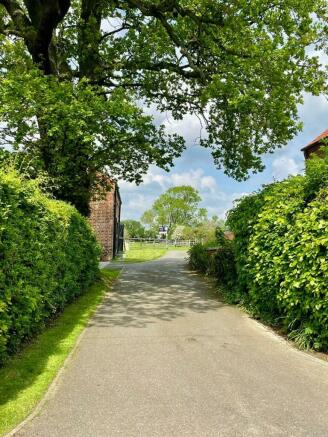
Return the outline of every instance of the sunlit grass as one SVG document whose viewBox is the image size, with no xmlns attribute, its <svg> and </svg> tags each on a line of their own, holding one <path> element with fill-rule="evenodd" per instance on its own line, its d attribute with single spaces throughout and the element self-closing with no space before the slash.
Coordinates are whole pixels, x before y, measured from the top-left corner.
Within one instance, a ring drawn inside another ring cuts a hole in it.
<svg viewBox="0 0 328 437">
<path fill-rule="evenodd" d="M 142 243 L 136 242 L 134 243 L 129 243 L 129 249 L 124 253 L 123 258 L 116 259 L 117 262 L 130 263 L 137 263 L 149 261 L 157 259 L 161 257 L 166 254 L 169 250 L 173 250 L 186 251 L 190 248 L 182 246 L 167 245 L 164 243 Z"/>
<path fill-rule="evenodd" d="M 18 424 L 28 416 L 43 396 L 74 346 L 80 334 L 101 301 L 105 293 L 119 274 L 119 270 L 102 270 L 101 277 L 88 291 L 67 307 L 61 315 L 42 333 L 29 345 L 7 363 L 0 371 L 0 435 L 3 435 Z"/>
<path fill-rule="evenodd" d="M 123 262 L 128 263 L 136 263 L 148 261 L 152 260 L 157 259 L 163 256 L 168 250 L 165 245 L 161 244 L 156 245 L 141 243 L 130 243 L 129 248 L 124 255 Z"/>
</svg>

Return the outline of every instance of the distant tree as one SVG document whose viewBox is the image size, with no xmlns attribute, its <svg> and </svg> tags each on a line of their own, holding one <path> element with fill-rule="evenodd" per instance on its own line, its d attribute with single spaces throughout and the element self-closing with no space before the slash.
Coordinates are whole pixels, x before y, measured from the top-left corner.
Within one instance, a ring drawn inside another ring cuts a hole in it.
<svg viewBox="0 0 328 437">
<path fill-rule="evenodd" d="M 187 239 L 189 238 L 185 238 L 186 233 L 186 229 L 189 228 L 189 227 L 181 225 L 177 225 L 173 231 L 172 234 L 172 238 L 176 240 L 180 240 Z"/>
<path fill-rule="evenodd" d="M 214 216 L 210 219 L 206 218 L 203 222 L 200 222 L 192 226 L 177 226 L 174 231 L 172 235 L 173 238 L 185 240 L 200 240 L 205 243 L 206 242 L 216 241 L 217 230 L 220 229 L 222 233 L 225 227 L 224 221 L 217 216 Z"/>
<path fill-rule="evenodd" d="M 215 241 L 215 233 L 217 226 L 213 221 L 209 220 L 205 222 L 200 224 L 193 230 L 194 232 L 194 239 L 199 240 L 205 243 L 206 242 Z"/>
<path fill-rule="evenodd" d="M 150 228 L 145 228 L 145 238 L 155 239 L 157 237 L 158 233 L 158 229 L 154 228 L 156 227 L 152 227 Z"/>
<path fill-rule="evenodd" d="M 152 209 L 151 209 L 144 212 L 141 218 L 141 222 L 151 228 L 156 226 L 156 215 L 154 210 Z"/>
<path fill-rule="evenodd" d="M 131 238 L 144 238 L 145 236 L 145 229 L 141 223 L 139 221 L 135 220 L 125 220 L 122 222 L 124 225 L 125 231 L 125 235 Z"/>
<path fill-rule="evenodd" d="M 208 213 L 206 209 L 204 208 L 199 208 L 196 219 L 195 221 L 200 224 L 201 223 L 208 221 Z"/>
<path fill-rule="evenodd" d="M 221 219 L 217 216 L 219 215 L 213 215 L 211 219 L 214 223 L 221 224 L 223 225 L 224 224 L 224 220 Z"/>
<path fill-rule="evenodd" d="M 201 200 L 198 191 L 190 186 L 184 185 L 170 188 L 155 201 L 151 209 L 144 213 L 141 219 L 142 222 L 152 227 L 158 227 L 164 225 L 168 226 L 168 233 L 170 236 L 177 225 L 188 225 L 190 226 L 196 224 L 200 216 L 204 216 L 208 214 L 204 208 L 199 208 L 198 206 Z"/>
</svg>

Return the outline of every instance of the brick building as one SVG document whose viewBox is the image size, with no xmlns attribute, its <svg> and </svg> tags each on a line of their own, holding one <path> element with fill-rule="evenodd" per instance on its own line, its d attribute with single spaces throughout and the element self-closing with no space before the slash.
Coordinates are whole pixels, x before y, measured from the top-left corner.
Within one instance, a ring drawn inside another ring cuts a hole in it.
<svg viewBox="0 0 328 437">
<path fill-rule="evenodd" d="M 90 221 L 95 231 L 98 240 L 101 244 L 103 248 L 102 256 L 101 258 L 103 262 L 112 259 L 123 248 L 123 227 L 120 223 L 121 209 L 121 199 L 118 187 L 116 183 L 112 185 L 112 189 L 106 193 L 106 195 L 103 199 L 97 200 L 93 200 L 90 205 L 91 212 L 90 215 Z"/>
<path fill-rule="evenodd" d="M 326 129 L 326 130 L 313 140 L 307 145 L 300 150 L 303 151 L 305 159 L 309 159 L 309 157 L 313 154 L 315 154 L 319 156 L 323 156 L 322 155 L 321 151 L 324 144 L 323 141 L 326 138 L 328 138 L 328 129 Z"/>
</svg>

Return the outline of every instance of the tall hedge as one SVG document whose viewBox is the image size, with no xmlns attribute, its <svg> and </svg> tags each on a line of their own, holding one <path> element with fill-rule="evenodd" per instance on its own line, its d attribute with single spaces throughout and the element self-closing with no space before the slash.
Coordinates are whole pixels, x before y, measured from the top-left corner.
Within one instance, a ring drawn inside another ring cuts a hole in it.
<svg viewBox="0 0 328 437">
<path fill-rule="evenodd" d="M 248 262 L 248 249 L 249 241 L 253 232 L 254 227 L 258 220 L 258 216 L 264 203 L 264 192 L 262 191 L 244 197 L 237 201 L 235 207 L 228 212 L 227 221 L 227 226 L 234 231 L 235 237 L 233 244 L 236 263 L 236 268 L 238 280 L 236 282 L 235 294 L 240 296 L 241 299 L 245 299 L 248 293 L 249 285 L 251 279 L 250 276 Z"/>
<path fill-rule="evenodd" d="M 85 291 L 97 274 L 98 266 L 99 248 L 94 235 L 87 220 L 78 213 L 76 209 L 66 203 L 50 199 L 42 193 L 36 182 L 23 180 L 16 172 L 0 170 L 0 363 L 17 350 L 22 343 L 33 336 L 44 324 L 46 320 L 53 317 L 64 308 L 66 304 Z"/>
<path fill-rule="evenodd" d="M 283 320 L 286 329 L 292 332 L 292 336 L 303 346 L 310 346 L 316 349 L 328 349 L 328 188 L 322 188 L 318 193 L 315 199 L 310 202 L 302 212 L 297 213 L 294 226 L 290 227 L 284 239 L 281 268 L 282 278 L 277 296 L 278 304 L 285 316 Z"/>
<path fill-rule="evenodd" d="M 237 282 L 247 297 L 244 301 L 256 316 L 286 328 L 286 332 L 302 346 L 328 351 L 328 152 L 323 159 L 315 157 L 307 162 L 305 175 L 288 178 L 287 180 L 267 186 L 259 193 L 245 198 L 229 213 L 228 224 L 235 233 L 236 237 L 234 247 L 237 264 Z"/>
<path fill-rule="evenodd" d="M 249 240 L 246 254 L 247 258 L 248 282 L 248 291 L 253 311 L 258 315 L 271 322 L 275 322 L 281 315 L 280 309 L 278 305 L 277 294 L 285 273 L 282 267 L 283 259 L 283 250 L 286 234 L 295 224 L 297 213 L 302 212 L 304 207 L 304 177 L 300 176 L 296 176 L 279 183 L 273 184 L 270 189 L 263 196 L 263 202 Z"/>
</svg>

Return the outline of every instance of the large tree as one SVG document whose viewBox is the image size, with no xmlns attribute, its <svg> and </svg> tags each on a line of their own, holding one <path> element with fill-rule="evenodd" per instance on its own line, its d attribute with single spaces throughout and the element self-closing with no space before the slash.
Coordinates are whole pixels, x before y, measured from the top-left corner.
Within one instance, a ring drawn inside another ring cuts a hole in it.
<svg viewBox="0 0 328 437">
<path fill-rule="evenodd" d="M 206 216 L 207 216 L 207 211 L 203 208 L 199 208 L 199 204 L 201 199 L 197 190 L 190 186 L 184 185 L 170 188 L 156 199 L 150 210 L 145 211 L 141 219 L 142 222 L 153 228 L 158 228 L 161 226 L 168 226 L 168 233 L 170 236 L 177 225 L 187 225 L 191 226 L 196 224 Z"/>
<path fill-rule="evenodd" d="M 286 143 L 300 128 L 297 116 L 297 104 L 301 102 L 304 90 L 318 95 L 325 87 L 325 75 L 315 54 L 315 48 L 322 49 L 325 43 L 327 0 L 233 1 L 207 0 L 0 0 L 1 67 L 0 72 L 0 109 L 3 143 L 11 143 L 37 156 L 38 162 L 54 179 L 56 196 L 72 201 L 83 212 L 87 212 L 91 189 L 100 183 L 99 176 L 106 165 L 111 176 L 140 181 L 151 162 L 167 169 L 184 148 L 179 137 L 166 137 L 162 127 L 155 126 L 150 118 L 145 116 L 136 103 L 152 104 L 161 111 L 170 111 L 176 119 L 181 119 L 187 112 L 200 116 L 207 133 L 200 141 L 203 146 L 211 148 L 215 164 L 237 179 L 244 179 L 250 172 L 262 169 L 261 156 Z"/>
</svg>

